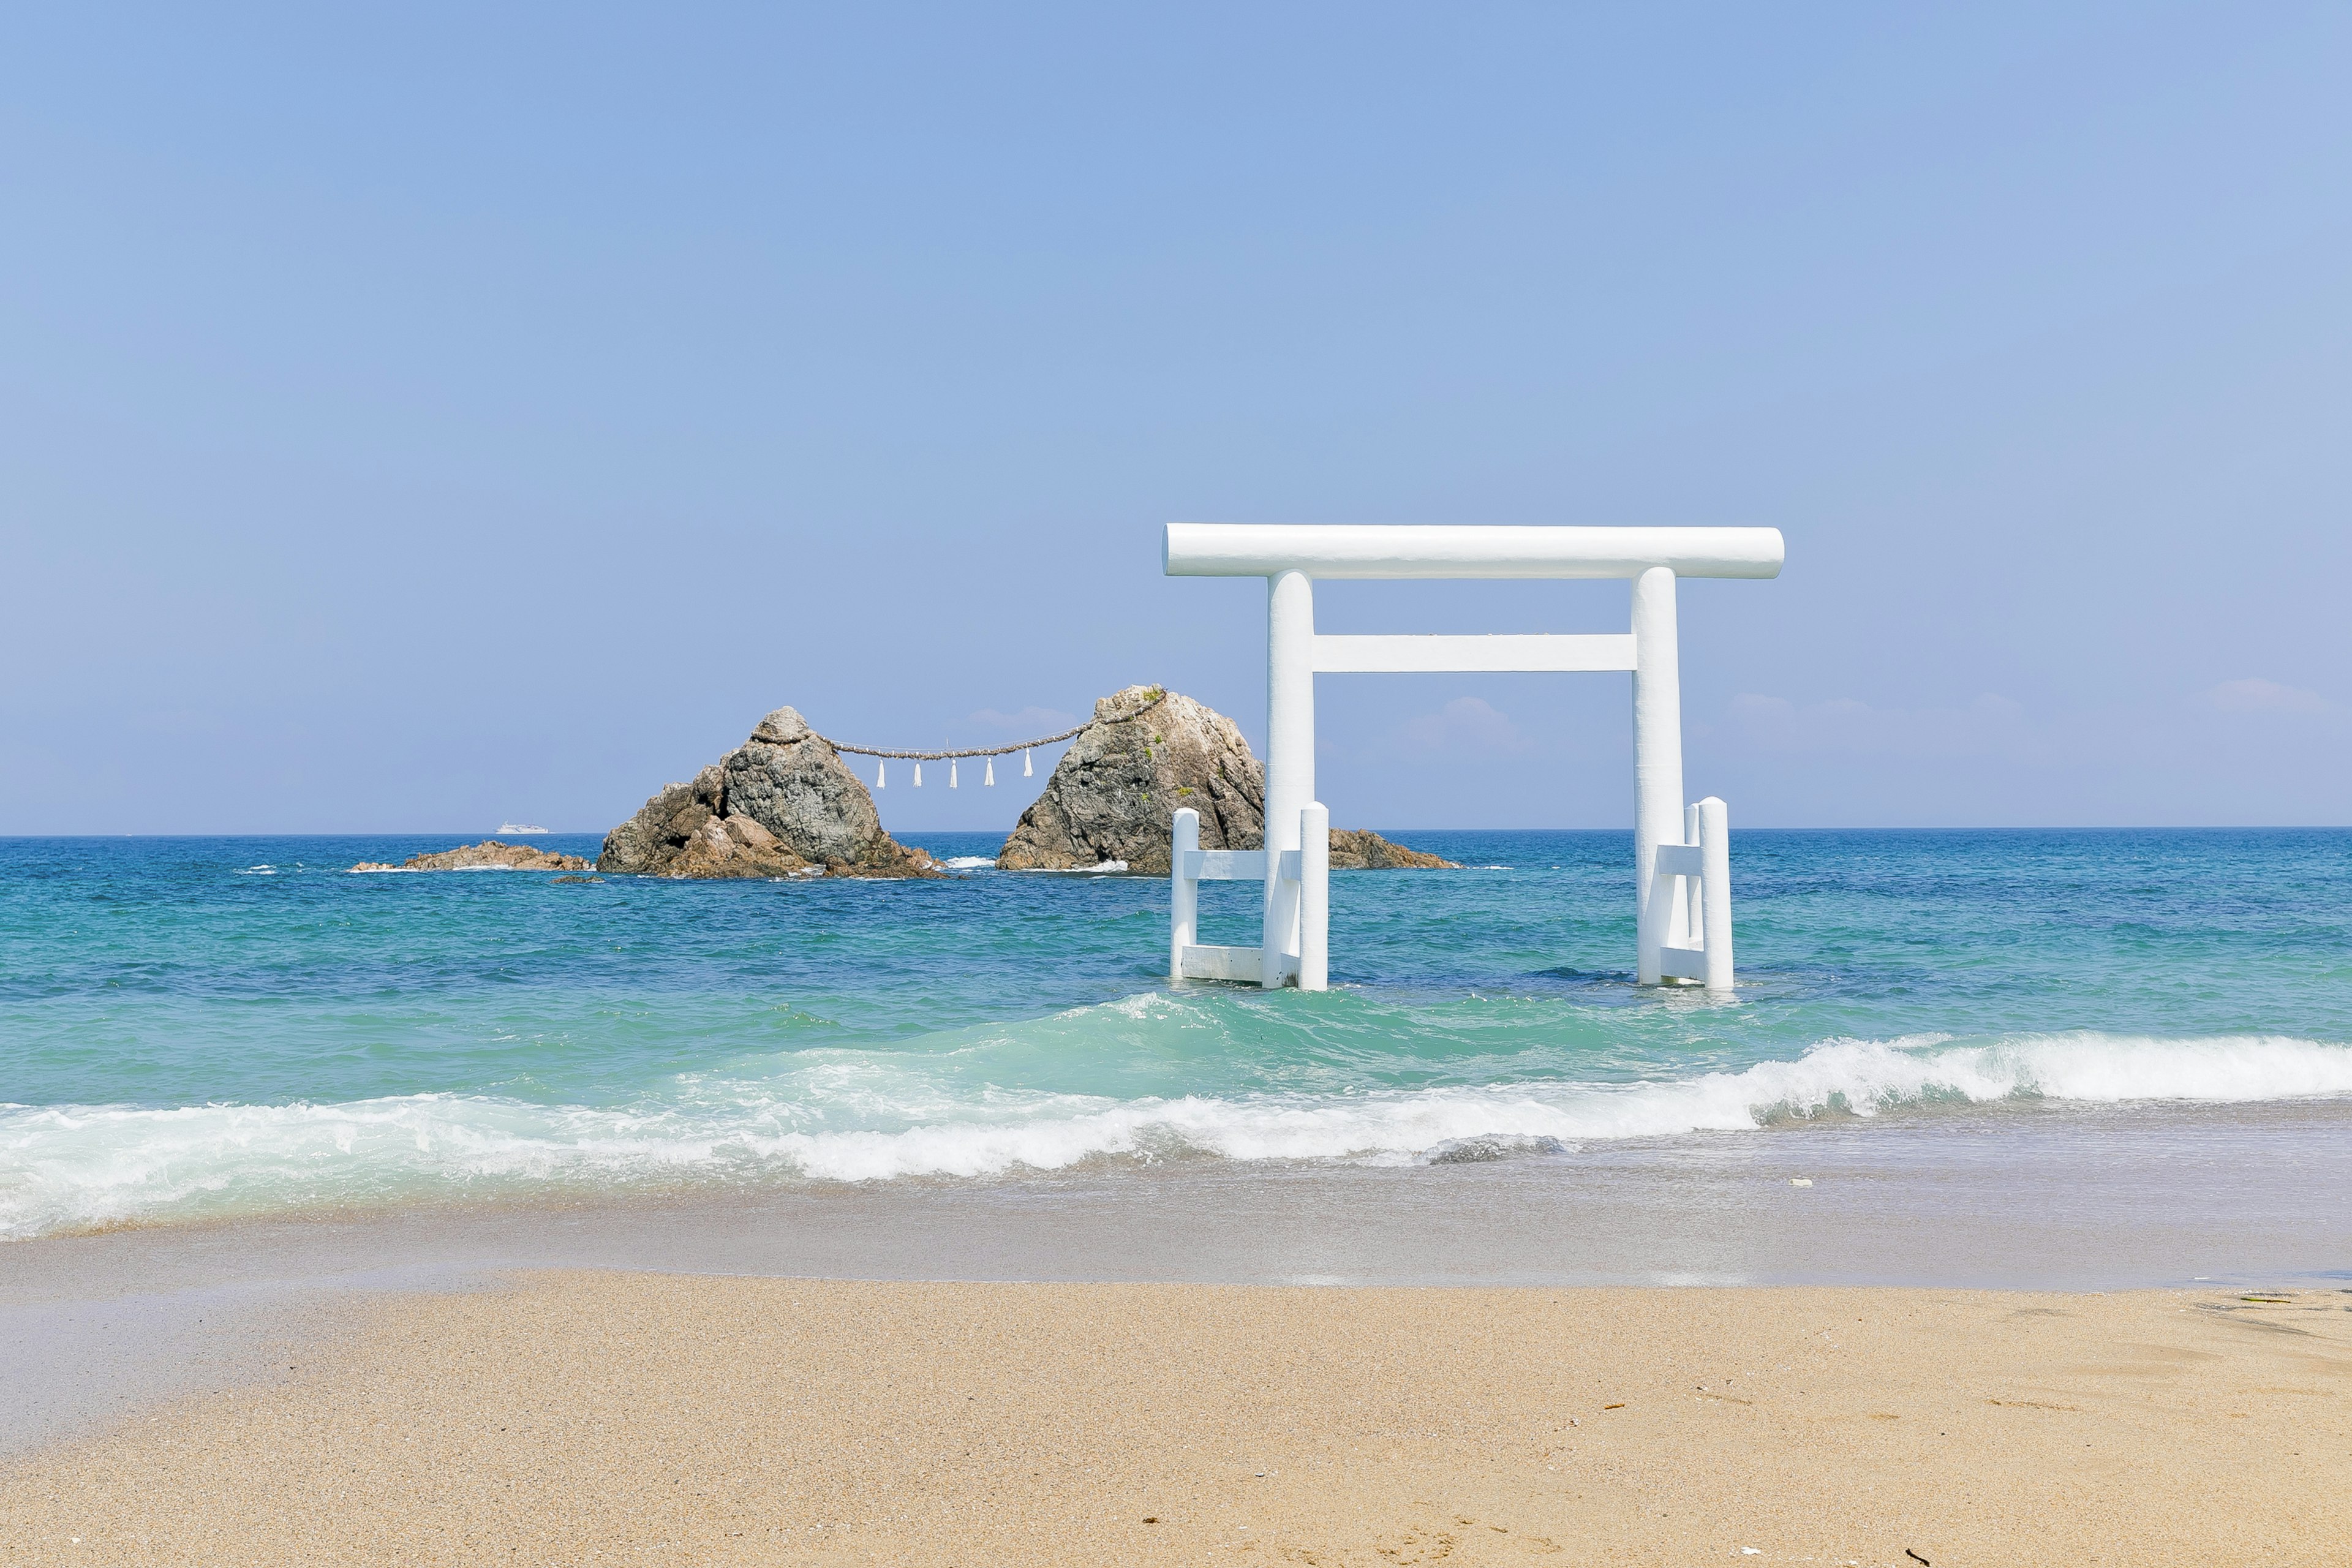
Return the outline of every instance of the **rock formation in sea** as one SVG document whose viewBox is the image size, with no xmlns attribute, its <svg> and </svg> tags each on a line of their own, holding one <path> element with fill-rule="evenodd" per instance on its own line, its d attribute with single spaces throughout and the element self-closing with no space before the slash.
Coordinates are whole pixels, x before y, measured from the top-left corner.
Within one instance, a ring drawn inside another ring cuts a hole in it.
<svg viewBox="0 0 2352 1568">
<path fill-rule="evenodd" d="M 1025 811 L 998 857 L 998 868 L 1010 870 L 1068 869 L 1120 862 L 1133 875 L 1168 875 L 1174 812 L 1188 806 L 1200 812 L 1202 848 L 1254 850 L 1264 843 L 1264 770 L 1233 721 L 1194 700 L 1154 686 L 1135 686 L 1097 701 L 1093 719 L 1063 755 L 1039 798 Z M 1331 836 L 1331 865 L 1338 868 L 1450 868 L 1455 863 L 1405 848 L 1365 830 L 1335 830 Z"/>
<path fill-rule="evenodd" d="M 1370 830 L 1332 829 L 1329 835 L 1329 865 L 1334 868 L 1460 868 L 1460 865 L 1431 853 L 1412 849 Z"/>
<path fill-rule="evenodd" d="M 1262 842 L 1263 770 L 1233 721 L 1187 696 L 1139 685 L 1097 700 L 1090 721 L 1066 750 L 1040 795 L 1024 812 L 996 861 L 1003 869 L 1066 869 L 1120 861 L 1135 873 L 1167 875 L 1173 812 L 1189 805 L 1202 814 L 1201 842 L 1204 848 L 1253 848 Z"/>
<path fill-rule="evenodd" d="M 508 844 L 493 839 L 441 852 L 415 855 L 397 867 L 386 863 L 361 862 L 351 868 L 354 871 L 425 871 L 497 868 L 574 872 L 591 869 L 591 862 L 580 857 L 561 854 L 524 846 Z"/>
<path fill-rule="evenodd" d="M 939 875 L 931 856 L 898 843 L 884 831 L 866 787 L 793 709 L 784 706 L 765 716 L 745 744 L 685 783 L 668 784 L 606 837 L 595 866 L 599 871 L 682 878 L 767 878 L 799 875 L 898 878 Z"/>
</svg>

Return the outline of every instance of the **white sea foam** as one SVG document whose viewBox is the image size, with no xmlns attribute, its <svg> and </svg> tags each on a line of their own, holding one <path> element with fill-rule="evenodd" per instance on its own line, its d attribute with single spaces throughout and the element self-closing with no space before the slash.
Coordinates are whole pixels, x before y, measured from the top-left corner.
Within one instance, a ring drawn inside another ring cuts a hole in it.
<svg viewBox="0 0 2352 1568">
<path fill-rule="evenodd" d="M 429 869 L 436 875 L 458 873 L 536 871 L 545 868 L 499 864 L 433 868 Z M 425 874 L 428 868 L 385 865 L 356 865 L 349 868 L 349 874 L 367 875 L 383 874 Z"/>
<path fill-rule="evenodd" d="M 1962 1045 L 1938 1037 L 1823 1042 L 1800 1058 L 1676 1079 L 1612 1083 L 1557 1080 L 1327 1093 L 1290 1092 L 1127 1100 L 959 1086 L 920 1058 L 831 1051 L 789 1058 L 772 1077 L 684 1077 L 667 1100 L 623 1108 L 541 1105 L 499 1097 L 425 1094 L 332 1104 L 177 1108 L 0 1106 L 0 1236 L 26 1236 L 112 1221 L 422 1195 L 773 1177 L 850 1181 L 1060 1170 L 1088 1159 L 1202 1156 L 1238 1161 L 1342 1159 L 1403 1163 L 1706 1131 L 1753 1131 L 1783 1120 L 1841 1112 L 1865 1117 L 1930 1100 L 1985 1102 L 2024 1097 L 2100 1103 L 2153 1100 L 2234 1103 L 2352 1094 L 2352 1047 L 2289 1037 L 2244 1036 L 2177 1040 L 2075 1032 Z M 1111 1005 L 1148 1009 L 1166 999 L 1144 996 Z"/>
<path fill-rule="evenodd" d="M 993 868 L 996 863 L 993 857 L 964 856 L 949 858 L 940 862 L 944 867 L 950 869 L 972 869 Z"/>
</svg>

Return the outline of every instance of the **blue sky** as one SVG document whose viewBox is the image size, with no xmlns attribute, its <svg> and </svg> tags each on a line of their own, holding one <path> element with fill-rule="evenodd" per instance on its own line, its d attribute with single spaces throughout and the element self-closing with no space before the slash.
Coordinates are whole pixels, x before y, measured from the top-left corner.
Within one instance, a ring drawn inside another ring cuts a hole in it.
<svg viewBox="0 0 2352 1568">
<path fill-rule="evenodd" d="M 1689 785 L 1752 826 L 2352 822 L 2352 669 L 2343 607 L 2352 535 L 2352 13 L 2331 7 L 709 7 L 658 13 L 574 5 L 334 14 L 315 7 L 19 8 L 0 61 L 0 832 L 481 830 L 509 816 L 601 831 L 791 702 L 837 738 L 881 745 L 975 744 L 1055 727 L 1119 685 L 1163 680 L 1264 731 L 1263 587 L 1159 575 L 1163 521 L 1770 523 L 1790 542 L 1779 582 L 1687 584 L 1682 599 Z M 1319 791 L 1341 824 L 1623 826 L 1632 816 L 1624 677 L 1323 678 Z M 1328 630 L 1603 630 L 1623 624 L 1622 584 L 1326 584 L 1318 609 Z M 891 786 L 881 802 L 894 828 L 1009 826 L 1028 794 Z"/>
</svg>

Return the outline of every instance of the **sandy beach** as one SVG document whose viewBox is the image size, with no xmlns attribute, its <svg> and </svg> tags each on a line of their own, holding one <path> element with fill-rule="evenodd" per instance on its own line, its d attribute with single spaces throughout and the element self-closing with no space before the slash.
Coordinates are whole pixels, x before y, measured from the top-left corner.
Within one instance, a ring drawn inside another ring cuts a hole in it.
<svg viewBox="0 0 2352 1568">
<path fill-rule="evenodd" d="M 1247 1563 L 1317 1564 L 1772 1562 L 1854 1563 L 2318 1562 L 2352 1535 L 2352 1292 L 2138 1291 L 2102 1295 L 1888 1289 L 1370 1289 L 828 1281 L 551 1269 L 351 1304 L 289 1339 L 276 1380 L 190 1396 L 22 1456 L 0 1472 L 0 1535 L 11 1563 Z"/>
<path fill-rule="evenodd" d="M 16 7 L 0 58 L 10 223 L 0 287 L 0 1568 L 2352 1568 L 2352 553 L 2341 421 L 2352 405 L 2352 6 L 782 6 L 723 0 L 680 16 L 614 6 Z"/>
</svg>

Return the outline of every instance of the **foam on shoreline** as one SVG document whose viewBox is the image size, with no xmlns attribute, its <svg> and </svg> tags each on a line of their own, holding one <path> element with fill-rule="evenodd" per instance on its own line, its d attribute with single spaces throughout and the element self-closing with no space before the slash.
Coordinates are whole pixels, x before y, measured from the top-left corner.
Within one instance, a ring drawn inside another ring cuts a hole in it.
<svg viewBox="0 0 2352 1568">
<path fill-rule="evenodd" d="M 2352 1094 L 2352 1047 L 2307 1039 L 2248 1035 L 2178 1039 L 2077 1032 L 1960 1043 L 1940 1037 L 1822 1042 L 1796 1058 L 1679 1078 L 1607 1081 L 1574 1079 L 1126 1098 L 1014 1089 L 957 1077 L 951 1058 L 824 1051 L 762 1058 L 764 1070 L 680 1075 L 656 1097 L 618 1105 L 548 1104 L 489 1094 L 420 1093 L 329 1103 L 178 1106 L 0 1106 L 0 1236 L 20 1237 L 106 1224 L 268 1211 L 278 1207 L 557 1189 L 606 1191 L 745 1180 L 865 1182 L 1060 1171 L 1091 1161 L 1347 1162 L 1409 1165 L 1694 1133 L 1746 1133 L 1934 1107 L 1960 1109 L 2031 1100 L 2120 1107 L 2138 1102 L 2222 1106 Z M 1142 996 L 1084 1015 L 1164 1003 Z"/>
</svg>

